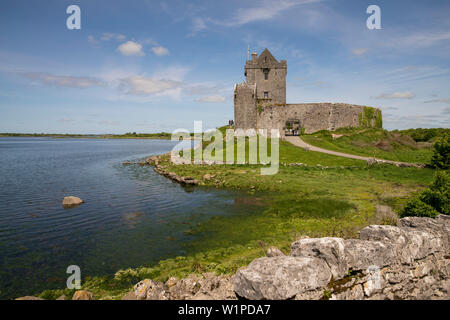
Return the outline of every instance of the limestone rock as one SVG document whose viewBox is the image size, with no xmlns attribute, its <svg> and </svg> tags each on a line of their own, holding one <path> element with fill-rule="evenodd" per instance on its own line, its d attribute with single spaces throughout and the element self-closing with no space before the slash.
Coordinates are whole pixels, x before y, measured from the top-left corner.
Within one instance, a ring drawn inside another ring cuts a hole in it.
<svg viewBox="0 0 450 320">
<path fill-rule="evenodd" d="M 364 297 L 364 292 L 363 287 L 361 284 L 357 284 L 348 290 L 336 293 L 331 295 L 330 300 L 362 300 Z"/>
<path fill-rule="evenodd" d="M 450 220 L 443 215 L 440 215 L 435 219 L 423 217 L 407 217 L 403 218 L 398 221 L 398 227 L 410 233 L 415 231 L 415 237 L 414 241 L 419 242 L 423 242 L 427 247 L 420 251 L 431 249 L 436 250 L 443 248 L 449 248 L 450 240 Z M 418 252 L 419 256 L 423 256 L 423 252 Z M 418 239 L 417 237 L 423 237 L 422 239 Z"/>
<path fill-rule="evenodd" d="M 291 246 L 291 256 L 303 257 L 316 257 L 325 261 L 332 273 L 334 280 L 339 279 L 346 275 L 348 271 L 348 265 L 346 256 L 344 239 L 340 238 L 326 237 L 324 238 L 306 238 L 295 241 Z"/>
<path fill-rule="evenodd" d="M 17 298 L 14 300 L 45 300 L 43 299 L 38 297 L 32 296 L 24 296 L 22 297 Z"/>
<path fill-rule="evenodd" d="M 167 290 L 167 286 L 163 283 L 154 281 L 149 279 L 146 279 L 141 281 L 134 286 L 134 293 L 138 301 L 139 300 L 169 300 L 169 294 Z"/>
<path fill-rule="evenodd" d="M 69 197 L 64 197 L 63 201 L 62 203 L 63 207 L 68 208 L 80 205 L 81 204 L 84 202 L 83 200 L 77 197 L 71 196 L 67 196 Z"/>
<path fill-rule="evenodd" d="M 94 297 L 92 293 L 88 291 L 84 290 L 77 290 L 74 294 L 72 298 L 72 300 L 94 300 Z"/>
<path fill-rule="evenodd" d="M 205 174 L 203 177 L 203 179 L 209 181 L 211 178 L 211 174 Z"/>
<path fill-rule="evenodd" d="M 408 249 L 409 240 L 406 232 L 403 230 L 397 227 L 389 225 L 373 225 L 363 228 L 360 232 L 360 240 L 376 241 L 380 241 L 389 243 L 395 246 L 396 255 L 400 263 L 410 263 L 412 260 L 410 252 Z"/>
<path fill-rule="evenodd" d="M 225 300 L 236 299 L 236 296 L 234 292 L 234 277 L 222 275 L 217 276 L 213 273 L 205 273 L 200 276 L 192 274 L 186 278 L 178 280 L 171 286 L 169 288 L 170 298 L 176 300 Z"/>
<path fill-rule="evenodd" d="M 267 257 L 286 256 L 285 255 L 279 248 L 272 246 L 270 248 L 269 246 L 267 253 Z"/>
<path fill-rule="evenodd" d="M 353 239 L 347 239 L 345 242 L 345 246 L 347 257 L 348 267 L 354 270 L 367 270 L 368 267 L 374 266 L 381 268 L 392 263 L 396 262 L 396 251 L 394 246 L 388 243 L 380 241 L 373 241 Z"/>
<path fill-rule="evenodd" d="M 138 300 L 134 292 L 135 291 L 131 291 L 127 293 L 120 299 L 123 300 Z"/>
<path fill-rule="evenodd" d="M 313 290 L 299 293 L 295 296 L 294 300 L 319 300 L 323 298 L 324 294 L 324 289 L 322 288 L 321 288 Z"/>
<path fill-rule="evenodd" d="M 331 272 L 324 260 L 316 258 L 306 257 L 278 256 L 280 257 L 267 258 L 267 257 L 256 259 L 250 263 L 248 267 L 240 270 L 236 273 L 234 285 L 235 291 L 239 296 L 252 300 L 261 299 L 278 300 L 294 298 L 297 294 L 323 287 L 328 283 L 331 278 Z"/>
<path fill-rule="evenodd" d="M 66 296 L 64 295 L 62 295 L 55 300 L 66 300 Z"/>
<path fill-rule="evenodd" d="M 176 285 L 177 281 L 178 283 L 178 278 L 174 277 L 170 277 L 166 282 L 166 286 L 169 288 L 175 285 Z"/>
</svg>

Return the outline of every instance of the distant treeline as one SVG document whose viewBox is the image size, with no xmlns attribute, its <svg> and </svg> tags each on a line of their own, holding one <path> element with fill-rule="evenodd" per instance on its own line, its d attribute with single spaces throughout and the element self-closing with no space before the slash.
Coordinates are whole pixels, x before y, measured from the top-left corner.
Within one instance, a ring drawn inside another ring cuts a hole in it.
<svg viewBox="0 0 450 320">
<path fill-rule="evenodd" d="M 417 128 L 417 129 L 395 130 L 391 131 L 393 132 L 397 132 L 402 134 L 410 136 L 411 138 L 417 142 L 424 142 L 433 141 L 440 137 L 444 136 L 445 135 L 450 135 L 450 129 L 446 128 Z"/>
</svg>

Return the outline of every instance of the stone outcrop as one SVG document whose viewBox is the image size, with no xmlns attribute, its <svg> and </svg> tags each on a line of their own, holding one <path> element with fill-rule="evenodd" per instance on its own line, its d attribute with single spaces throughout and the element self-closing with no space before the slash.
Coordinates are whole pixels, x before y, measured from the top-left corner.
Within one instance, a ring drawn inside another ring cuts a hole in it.
<svg viewBox="0 0 450 320">
<path fill-rule="evenodd" d="M 256 259 L 249 266 L 238 271 L 235 277 L 235 292 L 239 297 L 250 299 L 450 299 L 450 279 L 449 239 L 450 221 L 448 216 L 439 215 L 436 219 L 415 217 L 409 217 L 398 220 L 398 226 L 382 225 L 372 225 L 361 230 L 359 239 L 321 238 L 296 240 L 291 246 L 291 252 L 289 257 L 276 256 Z"/>
<path fill-rule="evenodd" d="M 73 196 L 66 196 L 68 197 L 64 197 L 62 204 L 64 208 L 69 208 L 77 206 L 85 202 L 81 199 L 77 197 Z"/>
</svg>

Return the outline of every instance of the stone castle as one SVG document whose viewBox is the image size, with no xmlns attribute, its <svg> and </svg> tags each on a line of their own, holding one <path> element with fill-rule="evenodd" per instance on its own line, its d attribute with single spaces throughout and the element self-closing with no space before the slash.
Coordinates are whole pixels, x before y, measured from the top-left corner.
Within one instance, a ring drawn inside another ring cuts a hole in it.
<svg viewBox="0 0 450 320">
<path fill-rule="evenodd" d="M 314 103 L 286 104 L 286 86 L 287 64 L 286 60 L 278 61 L 266 48 L 259 56 L 253 52 L 251 59 L 246 61 L 245 70 L 246 81 L 241 84 L 235 84 L 234 93 L 234 116 L 236 129 L 279 129 L 281 135 L 298 135 L 302 133 L 311 133 L 322 130 L 333 130 L 345 127 L 382 127 L 381 110 L 371 107 L 338 103 Z"/>
</svg>

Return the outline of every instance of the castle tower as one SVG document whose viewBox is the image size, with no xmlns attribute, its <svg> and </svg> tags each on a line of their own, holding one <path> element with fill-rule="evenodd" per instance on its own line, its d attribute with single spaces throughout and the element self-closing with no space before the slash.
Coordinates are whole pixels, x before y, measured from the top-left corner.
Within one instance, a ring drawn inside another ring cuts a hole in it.
<svg viewBox="0 0 450 320">
<path fill-rule="evenodd" d="M 286 104 L 286 84 L 287 64 L 285 59 L 279 62 L 266 48 L 258 57 L 257 53 L 252 53 L 251 60 L 246 60 L 245 69 L 246 83 L 235 85 L 234 94 L 234 105 L 235 127 L 243 129 L 257 128 L 257 105 L 269 105 Z"/>
<path fill-rule="evenodd" d="M 275 105 L 276 104 L 286 104 L 286 83 L 287 65 L 286 60 L 277 61 L 267 48 L 258 57 L 256 53 L 252 53 L 252 59 L 247 61 L 245 65 L 245 75 L 247 80 L 247 84 L 251 85 L 256 84 L 257 92 L 257 99 L 264 99 L 269 104 Z"/>
</svg>

